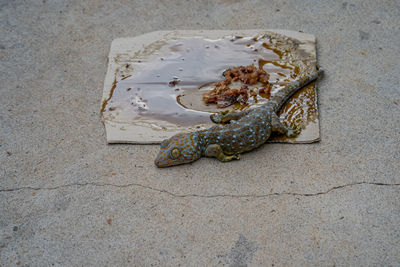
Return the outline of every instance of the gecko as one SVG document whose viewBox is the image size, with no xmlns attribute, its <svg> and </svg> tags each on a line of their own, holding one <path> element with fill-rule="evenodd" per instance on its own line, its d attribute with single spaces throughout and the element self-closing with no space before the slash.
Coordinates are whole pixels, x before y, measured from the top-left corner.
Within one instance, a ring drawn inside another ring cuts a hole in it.
<svg viewBox="0 0 400 267">
<path fill-rule="evenodd" d="M 304 86 L 317 79 L 322 73 L 324 69 L 320 68 L 316 71 L 305 75 L 290 84 L 286 86 L 271 97 L 268 102 L 258 107 L 237 112 L 224 112 L 211 114 L 210 118 L 216 125 L 208 129 L 187 133 L 179 133 L 163 141 L 160 146 L 160 151 L 155 161 L 156 167 L 168 167 L 192 162 L 197 160 L 202 157 L 214 157 L 223 162 L 227 162 L 236 159 L 240 159 L 240 154 L 254 149 L 265 143 L 273 132 L 277 132 L 285 135 L 290 138 L 297 136 L 300 132 L 300 128 L 296 126 L 291 128 L 284 125 L 280 120 L 277 113 L 293 94 Z"/>
</svg>

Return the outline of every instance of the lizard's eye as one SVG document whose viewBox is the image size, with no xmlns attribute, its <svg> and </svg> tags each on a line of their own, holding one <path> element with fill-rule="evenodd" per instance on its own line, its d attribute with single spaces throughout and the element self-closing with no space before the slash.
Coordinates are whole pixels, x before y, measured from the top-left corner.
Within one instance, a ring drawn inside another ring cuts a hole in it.
<svg viewBox="0 0 400 267">
<path fill-rule="evenodd" d="M 171 158 L 175 159 L 180 156 L 180 150 L 177 148 L 175 148 L 171 150 L 170 154 Z"/>
</svg>

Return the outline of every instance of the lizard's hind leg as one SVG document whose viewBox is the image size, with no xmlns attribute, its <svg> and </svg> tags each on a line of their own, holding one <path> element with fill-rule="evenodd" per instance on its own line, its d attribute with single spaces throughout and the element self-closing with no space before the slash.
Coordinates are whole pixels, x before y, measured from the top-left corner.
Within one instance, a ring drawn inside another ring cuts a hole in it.
<svg viewBox="0 0 400 267">
<path fill-rule="evenodd" d="M 248 114 L 249 111 L 247 110 L 243 111 L 237 112 L 232 112 L 226 111 L 218 113 L 212 114 L 210 115 L 210 119 L 215 123 L 226 123 L 232 120 L 238 120 L 242 117 Z"/>
<path fill-rule="evenodd" d="M 280 120 L 278 116 L 274 113 L 271 116 L 271 121 L 272 131 L 282 133 L 280 134 L 285 134 L 288 138 L 297 136 L 300 132 L 300 128 L 296 126 L 296 127 L 291 128 L 284 125 Z"/>
<path fill-rule="evenodd" d="M 208 145 L 205 152 L 205 156 L 210 157 L 214 157 L 223 162 L 232 161 L 230 160 L 236 159 L 240 159 L 240 157 L 238 154 L 236 155 L 229 156 L 224 153 L 220 145 L 216 144 L 211 144 L 213 145 Z"/>
</svg>

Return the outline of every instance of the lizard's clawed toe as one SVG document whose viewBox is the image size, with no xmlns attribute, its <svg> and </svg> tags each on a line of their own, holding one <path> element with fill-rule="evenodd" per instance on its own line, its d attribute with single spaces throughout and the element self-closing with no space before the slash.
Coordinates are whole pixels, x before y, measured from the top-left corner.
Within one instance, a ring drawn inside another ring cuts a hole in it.
<svg viewBox="0 0 400 267">
<path fill-rule="evenodd" d="M 211 114 L 210 117 L 211 121 L 215 123 L 221 123 L 221 114 L 215 113 L 217 114 Z"/>
<path fill-rule="evenodd" d="M 286 137 L 292 138 L 290 137 L 295 137 L 300 134 L 301 130 L 301 128 L 297 125 L 296 124 L 290 129 L 289 129 L 286 135 L 288 136 Z"/>
</svg>

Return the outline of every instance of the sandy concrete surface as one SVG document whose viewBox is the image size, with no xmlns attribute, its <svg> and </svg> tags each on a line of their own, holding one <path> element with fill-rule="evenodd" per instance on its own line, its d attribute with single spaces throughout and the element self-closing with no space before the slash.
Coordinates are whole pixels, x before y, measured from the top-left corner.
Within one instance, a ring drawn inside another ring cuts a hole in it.
<svg viewBox="0 0 400 267">
<path fill-rule="evenodd" d="M 322 1 L 193 1 L 84 1 L 46 0 L 14 1 L 0 0 L 0 266 L 130 266 L 272 266 L 295 265 L 339 266 L 348 265 L 400 265 L 400 91 L 399 84 L 400 2 L 395 0 Z M 194 163 L 167 169 L 156 169 L 153 164 L 158 146 L 107 145 L 99 114 L 102 89 L 110 43 L 115 38 L 133 36 L 156 30 L 185 29 L 236 29 L 280 28 L 302 31 L 316 35 L 319 63 L 326 68 L 326 75 L 319 83 L 321 142 L 307 145 L 269 144 L 242 156 L 242 160 L 223 164 L 214 159 L 202 159 Z"/>
</svg>

